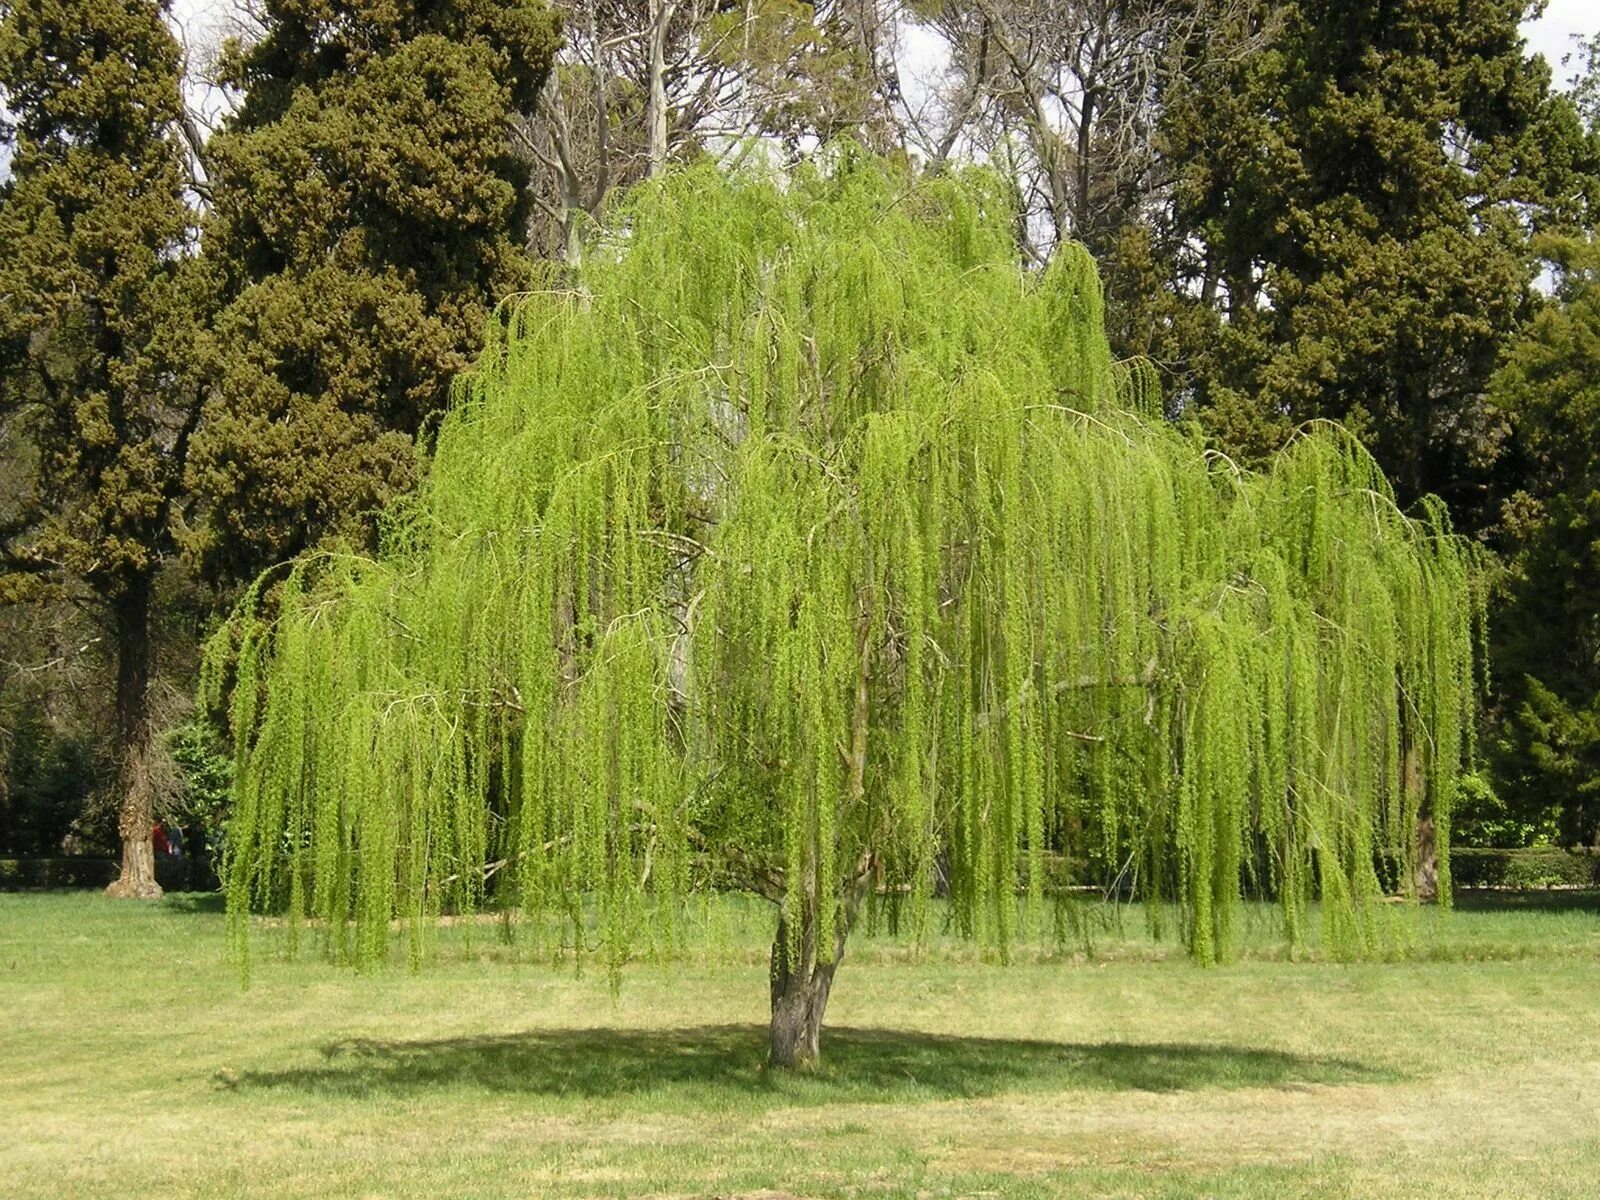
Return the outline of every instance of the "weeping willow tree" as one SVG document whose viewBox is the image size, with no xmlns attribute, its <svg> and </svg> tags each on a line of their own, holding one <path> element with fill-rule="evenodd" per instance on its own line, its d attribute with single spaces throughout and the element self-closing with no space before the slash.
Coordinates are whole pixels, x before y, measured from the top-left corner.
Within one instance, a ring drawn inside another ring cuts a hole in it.
<svg viewBox="0 0 1600 1200">
<path fill-rule="evenodd" d="M 379 555 L 309 557 L 257 584 L 209 656 L 208 689 L 228 687 L 238 766 L 228 901 L 241 940 L 253 907 L 274 902 L 317 920 L 330 953 L 366 964 L 384 957 L 397 919 L 419 956 L 431 915 L 484 905 L 486 863 L 502 864 L 491 899 L 520 909 L 519 929 L 620 965 L 632 952 L 677 945 L 682 897 L 708 879 L 737 883 L 774 903 L 770 1058 L 782 1066 L 814 1061 L 832 978 L 862 906 L 893 896 L 903 929 L 926 930 L 935 872 L 949 884 L 941 918 L 1005 956 L 1042 921 L 1048 852 L 1116 854 L 1143 894 L 1177 907 L 1192 956 L 1208 964 L 1232 953 L 1242 886 L 1277 897 L 1290 943 L 1353 956 L 1382 948 L 1380 861 L 1409 887 L 1420 819 L 1434 822 L 1446 898 L 1449 811 L 1472 728 L 1475 612 L 1472 561 L 1436 503 L 1406 517 L 1370 457 L 1335 427 L 1305 429 L 1264 473 L 1248 474 L 1159 418 L 1149 371 L 1110 359 L 1094 265 L 1070 245 L 1042 272 L 1019 267 L 1005 188 L 983 172 L 914 180 L 850 152 L 779 178 L 691 169 L 639 188 L 576 276 L 507 303 L 475 373 L 460 380 L 420 491 L 388 516 Z"/>
</svg>

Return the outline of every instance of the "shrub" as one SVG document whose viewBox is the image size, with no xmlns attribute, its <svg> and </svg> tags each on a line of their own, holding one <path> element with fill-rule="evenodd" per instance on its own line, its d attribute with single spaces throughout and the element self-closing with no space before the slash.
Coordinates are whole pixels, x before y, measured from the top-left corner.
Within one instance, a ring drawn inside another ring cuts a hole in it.
<svg viewBox="0 0 1600 1200">
<path fill-rule="evenodd" d="M 5 788 L 0 794 L 0 854 L 29 855 L 58 853 L 67 834 L 74 833 L 97 847 L 114 844 L 114 832 L 102 814 L 91 814 L 90 799 L 105 781 L 105 765 L 91 738 L 57 732 L 37 710 L 25 713 L 18 719 L 4 766 Z"/>
<path fill-rule="evenodd" d="M 1539 812 L 1513 812 L 1484 776 L 1469 772 L 1461 778 L 1456 803 L 1452 812 L 1452 843 L 1456 846 L 1493 848 L 1528 847 L 1557 837 L 1558 831 L 1555 815 L 1561 806 L 1553 805 Z"/>
<path fill-rule="evenodd" d="M 230 757 L 219 752 L 220 740 L 214 728 L 203 719 L 194 719 L 173 727 L 166 735 L 168 749 L 179 768 L 183 784 L 182 803 L 184 825 L 202 827 L 208 848 L 216 846 L 233 807 L 233 765 Z"/>
<path fill-rule="evenodd" d="M 1457 848 L 1452 851 L 1451 862 L 1453 877 L 1457 886 L 1472 888 L 1501 888 L 1515 890 L 1556 887 L 1590 887 L 1600 883 L 1600 858 L 1590 851 L 1548 847 L 1517 849 Z"/>
</svg>

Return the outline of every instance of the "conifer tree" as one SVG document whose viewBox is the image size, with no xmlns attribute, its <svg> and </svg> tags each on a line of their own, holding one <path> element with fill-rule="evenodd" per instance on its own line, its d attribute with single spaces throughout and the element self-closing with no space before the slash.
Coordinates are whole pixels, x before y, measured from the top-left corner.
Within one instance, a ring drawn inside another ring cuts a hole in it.
<svg viewBox="0 0 1600 1200">
<path fill-rule="evenodd" d="M 1558 266 L 1559 285 L 1493 381 L 1491 394 L 1499 410 L 1513 420 L 1524 485 L 1507 501 L 1502 521 L 1509 549 L 1506 596 L 1496 615 L 1495 662 L 1497 701 L 1496 758 L 1502 796 L 1518 814 L 1535 821 L 1555 809 L 1564 838 L 1587 845 L 1600 840 L 1600 247 L 1592 237 L 1550 240 L 1543 247 Z"/>
<path fill-rule="evenodd" d="M 114 749 L 118 772 L 123 873 L 109 890 L 121 896 L 156 896 L 149 769 L 152 590 L 157 569 L 173 550 L 173 516 L 199 396 L 187 369 L 194 339 L 194 306 L 185 264 L 191 234 L 177 130 L 182 111 L 178 51 L 161 5 L 150 0 L 12 0 L 0 9 L 0 79 L 11 142 L 11 175 L 0 200 L 0 349 L 4 411 L 33 449 L 29 485 L 4 534 L 7 600 L 87 599 L 104 617 L 117 664 Z"/>
<path fill-rule="evenodd" d="M 384 957 L 397 916 L 420 957 L 430 913 L 484 903 L 485 864 L 534 945 L 598 955 L 615 972 L 634 951 L 672 952 L 682 936 L 677 904 L 691 888 L 730 879 L 774 903 L 770 1059 L 785 1067 L 816 1060 L 825 1005 L 851 929 L 867 906 L 897 903 L 902 930 L 927 930 L 935 861 L 947 866 L 951 926 L 1010 955 L 1042 922 L 1046 850 L 1097 854 L 1122 863 L 1145 896 L 1181 902 L 1183 935 L 1201 963 L 1231 956 L 1244 881 L 1276 896 L 1295 949 L 1318 939 L 1330 955 L 1380 951 L 1392 932 L 1375 861 L 1393 855 L 1407 888 L 1419 810 L 1436 814 L 1448 898 L 1448 815 L 1474 716 L 1471 556 L 1435 502 L 1406 518 L 1369 455 L 1337 428 L 1309 428 L 1263 473 L 1246 473 L 1158 418 L 1148 369 L 1111 360 L 1093 263 L 1070 244 L 1039 274 L 1018 267 L 1007 186 L 981 171 L 917 180 L 845 149 L 779 180 L 696 167 L 638 187 L 574 278 L 552 281 L 506 307 L 475 372 L 460 380 L 421 489 L 390 510 L 379 555 L 321 554 L 262 580 L 212 647 L 203 681 L 213 701 L 230 684 L 237 785 L 228 904 L 243 950 L 253 905 L 318 916 L 328 952 L 366 964 Z"/>
<path fill-rule="evenodd" d="M 151 841 L 152 799 L 149 774 L 152 589 L 159 566 L 173 551 L 173 516 L 200 394 L 188 372 L 196 329 L 187 255 L 192 232 L 177 128 L 182 114 L 179 49 L 165 23 L 165 6 L 152 0 L 7 0 L 0 8 L 0 82 L 11 155 L 10 177 L 0 194 L 0 407 L 10 454 L 25 446 L 19 496 L 5 516 L 0 602 L 87 601 L 105 620 L 116 664 L 114 748 L 118 771 L 122 871 L 110 892 L 129 897 L 158 896 Z"/>
<path fill-rule="evenodd" d="M 1277 33 L 1263 48 L 1240 59 L 1227 83 L 1178 89 L 1166 98 L 1162 129 L 1166 155 L 1179 174 L 1169 225 L 1158 231 L 1156 256 L 1171 273 L 1170 290 L 1121 323 L 1145 333 L 1128 339 L 1176 367 L 1179 402 L 1200 413 L 1230 453 L 1257 457 L 1274 450 L 1298 423 L 1316 416 L 1347 423 L 1377 456 L 1408 503 L 1429 491 L 1441 494 L 1463 524 L 1477 530 L 1494 519 L 1499 500 L 1495 470 L 1508 430 L 1484 394 L 1502 353 L 1534 310 L 1534 233 L 1579 219 L 1596 158 L 1569 99 L 1551 93 L 1549 67 L 1526 56 L 1518 25 L 1526 5 L 1520 0 L 1382 0 L 1297 0 L 1279 6 Z"/>
<path fill-rule="evenodd" d="M 542 0 L 401 0 L 269 0 L 261 6 L 261 37 L 226 48 L 222 76 L 243 93 L 242 107 L 206 147 L 214 203 L 206 231 L 206 256 L 220 304 L 210 364 L 213 388 L 192 464 L 192 483 L 208 514 L 191 547 L 214 576 L 242 576 L 331 534 L 367 537 L 372 509 L 412 484 L 418 428 L 445 403 L 450 377 L 470 363 L 493 301 L 525 284 L 526 166 L 511 150 L 511 119 L 532 107 L 558 40 L 557 22 Z"/>
</svg>

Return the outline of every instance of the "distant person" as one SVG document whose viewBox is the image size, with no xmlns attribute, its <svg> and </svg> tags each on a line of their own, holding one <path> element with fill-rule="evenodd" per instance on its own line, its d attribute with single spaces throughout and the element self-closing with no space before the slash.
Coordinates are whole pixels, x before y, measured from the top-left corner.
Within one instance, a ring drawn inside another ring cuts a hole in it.
<svg viewBox="0 0 1600 1200">
<path fill-rule="evenodd" d="M 152 832 L 153 847 L 156 854 L 164 856 L 171 854 L 170 845 L 166 833 L 162 825 L 158 822 L 153 825 Z"/>
</svg>

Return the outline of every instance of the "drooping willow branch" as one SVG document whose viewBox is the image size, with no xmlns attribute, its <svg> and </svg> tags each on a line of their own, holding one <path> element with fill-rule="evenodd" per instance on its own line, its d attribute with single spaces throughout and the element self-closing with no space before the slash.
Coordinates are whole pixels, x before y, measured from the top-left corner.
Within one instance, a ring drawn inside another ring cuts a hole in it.
<svg viewBox="0 0 1600 1200">
<path fill-rule="evenodd" d="M 1435 503 L 1408 519 L 1370 458 L 1337 428 L 1308 429 L 1262 474 L 1242 471 L 1161 418 L 1150 368 L 1111 361 L 1093 264 L 1068 245 L 1039 273 L 1018 267 L 1005 188 L 980 171 L 914 181 L 849 151 L 783 178 L 692 169 L 641 187 L 567 288 L 528 292 L 503 308 L 476 373 L 460 380 L 420 491 L 388 514 L 380 555 L 306 560 L 274 591 L 254 589 L 209 656 L 207 687 L 229 692 L 238 763 L 228 891 L 238 930 L 252 905 L 279 903 L 326 919 L 335 950 L 366 963 L 384 956 L 391 917 L 407 917 L 418 950 L 430 911 L 482 904 L 486 862 L 504 862 L 493 884 L 533 916 L 533 935 L 596 910 L 611 965 L 640 940 L 677 945 L 676 903 L 695 883 L 694 861 L 724 847 L 732 870 L 780 902 L 790 934 L 827 948 L 860 902 L 860 864 L 924 926 L 937 859 L 956 928 L 1006 949 L 1040 917 L 1046 853 L 1090 855 L 1132 868 L 1147 896 L 1180 900 L 1192 953 L 1207 962 L 1230 954 L 1242 879 L 1279 897 L 1291 941 L 1305 942 L 1308 901 L 1320 896 L 1323 944 L 1337 954 L 1374 950 L 1381 937 L 1375 856 L 1390 853 L 1410 876 L 1419 818 L 1433 820 L 1448 895 L 1448 822 L 1459 769 L 1472 752 L 1474 587 L 1471 556 Z"/>
</svg>

